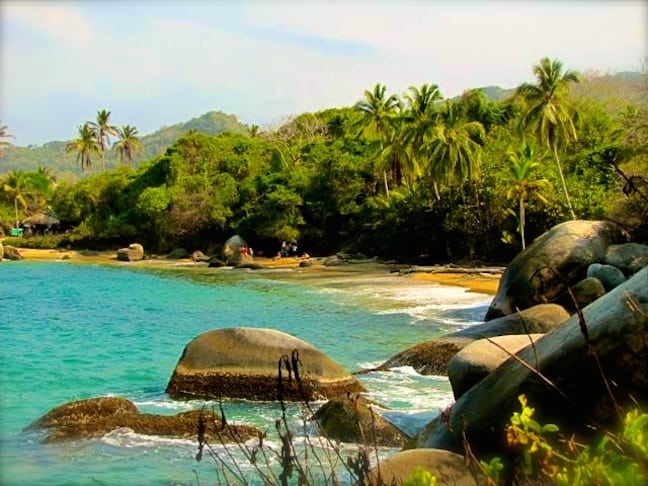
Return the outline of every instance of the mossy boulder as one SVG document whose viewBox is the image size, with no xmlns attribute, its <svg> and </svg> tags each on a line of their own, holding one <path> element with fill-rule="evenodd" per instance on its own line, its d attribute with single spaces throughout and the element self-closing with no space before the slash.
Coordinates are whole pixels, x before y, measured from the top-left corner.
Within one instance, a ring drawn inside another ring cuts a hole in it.
<svg viewBox="0 0 648 486">
<path fill-rule="evenodd" d="M 324 435 L 329 439 L 343 442 L 392 447 L 403 447 L 410 438 L 403 432 L 379 414 L 377 404 L 358 394 L 347 394 L 330 400 L 317 410 L 315 417 Z"/>
<path fill-rule="evenodd" d="M 240 442 L 259 436 L 260 430 L 244 425 L 231 425 L 223 426 L 221 419 L 210 411 L 196 410 L 170 415 L 141 414 L 133 402 L 122 397 L 100 397 L 90 399 L 70 402 L 55 408 L 28 426 L 26 430 L 46 430 L 45 442 L 62 442 L 74 440 L 97 438 L 117 429 L 124 428 L 140 434 L 173 438 L 198 438 L 199 428 L 204 427 L 204 438 L 209 441 Z"/>
<path fill-rule="evenodd" d="M 261 400 L 287 400 L 296 401 L 329 398 L 349 392 L 364 391 L 364 387 L 342 366 L 334 361 L 312 345 L 286 333 L 272 329 L 239 327 L 213 330 L 203 333 L 187 344 L 173 372 L 166 390 L 173 398 L 222 397 Z"/>
</svg>

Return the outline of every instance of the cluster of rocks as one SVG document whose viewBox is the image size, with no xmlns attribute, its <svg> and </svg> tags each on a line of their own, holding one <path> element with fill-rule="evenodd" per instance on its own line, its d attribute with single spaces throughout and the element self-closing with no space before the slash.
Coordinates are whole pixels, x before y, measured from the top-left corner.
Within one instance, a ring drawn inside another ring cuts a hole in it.
<svg viewBox="0 0 648 486">
<path fill-rule="evenodd" d="M 419 344 L 392 357 L 380 369 L 411 365 L 422 374 L 448 374 L 457 402 L 411 438 L 379 416 L 380 407 L 358 394 L 365 390 L 353 375 L 313 346 L 278 330 L 254 328 L 233 328 L 208 331 L 187 344 L 171 376 L 166 393 L 175 398 L 241 398 L 259 400 L 329 400 L 314 416 L 322 433 L 334 440 L 413 448 L 391 457 L 381 465 L 380 477 L 402 482 L 417 466 L 434 472 L 443 484 L 478 484 L 483 478 L 467 467 L 463 458 L 465 439 L 477 455 L 505 455 L 505 426 L 514 411 L 519 410 L 518 395 L 526 394 L 541 422 L 558 423 L 564 432 L 587 433 L 588 426 L 605 427 L 616 422 L 618 406 L 631 398 L 642 404 L 648 403 L 648 246 L 626 242 L 623 232 L 611 222 L 573 221 L 558 225 L 538 238 L 508 265 L 482 323 Z M 128 427 L 144 433 L 157 430 L 167 435 L 182 435 L 188 429 L 172 432 L 163 420 L 138 413 L 134 406 L 121 398 L 111 403 L 100 397 L 100 403 L 78 402 L 57 408 L 30 426 L 50 430 L 47 440 L 64 440 L 75 436 L 70 432 L 82 418 L 81 436 L 96 437 L 115 427 Z M 197 423 L 197 412 L 166 419 L 171 424 Z M 358 259 L 337 256 L 334 265 Z M 174 252 L 169 258 L 185 258 L 187 253 Z M 191 256 L 194 261 L 205 261 L 205 255 Z M 124 249 L 137 255 L 141 247 Z M 77 413 L 78 407 L 89 410 L 85 415 Z"/>
</svg>

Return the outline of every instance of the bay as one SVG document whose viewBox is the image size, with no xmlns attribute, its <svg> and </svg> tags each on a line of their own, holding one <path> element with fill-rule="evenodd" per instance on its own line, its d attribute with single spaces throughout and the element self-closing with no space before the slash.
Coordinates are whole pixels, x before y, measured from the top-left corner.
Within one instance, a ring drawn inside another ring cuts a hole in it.
<svg viewBox="0 0 648 486">
<path fill-rule="evenodd" d="M 195 442 L 141 436 L 122 429 L 97 440 L 43 445 L 39 434 L 21 432 L 24 427 L 55 406 L 74 400 L 103 396 L 122 396 L 134 401 L 142 412 L 170 414 L 203 406 L 203 401 L 172 401 L 163 391 L 185 345 L 197 335 L 211 329 L 240 326 L 276 328 L 311 343 L 352 371 L 378 364 L 399 351 L 421 341 L 480 321 L 490 297 L 457 288 L 411 280 L 383 273 L 335 272 L 314 277 L 291 272 L 266 273 L 225 269 L 185 272 L 58 262 L 3 262 L 0 268 L 0 485 L 165 484 L 216 484 L 213 461 L 195 462 Z M 411 434 L 452 402 L 447 377 L 420 376 L 409 368 L 358 376 L 369 390 L 369 396 L 390 408 L 384 415 Z M 278 404 L 229 400 L 223 404 L 229 420 L 271 429 L 279 414 Z M 293 407 L 290 412 L 297 421 L 301 412 Z"/>
</svg>

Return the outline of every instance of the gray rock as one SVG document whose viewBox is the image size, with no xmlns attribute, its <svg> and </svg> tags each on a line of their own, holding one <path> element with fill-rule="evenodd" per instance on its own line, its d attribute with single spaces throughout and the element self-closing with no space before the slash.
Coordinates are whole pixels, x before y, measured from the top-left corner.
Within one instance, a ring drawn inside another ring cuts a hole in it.
<svg viewBox="0 0 648 486">
<path fill-rule="evenodd" d="M 255 437 L 260 433 L 257 429 L 242 425 L 230 425 L 223 427 L 220 418 L 211 413 L 199 410 L 184 412 L 174 415 L 141 414 L 133 402 L 124 398 L 116 397 L 100 397 L 71 402 L 58 406 L 28 426 L 25 430 L 45 430 L 47 434 L 44 441 L 49 443 L 96 438 L 116 430 L 124 428 L 137 433 L 146 435 L 196 439 L 200 421 L 205 426 L 205 439 L 229 442 L 239 442 Z"/>
<path fill-rule="evenodd" d="M 133 243 L 128 246 L 128 248 L 122 248 L 117 251 L 117 259 L 121 261 L 138 261 L 144 259 L 144 250 L 142 245 L 137 243 Z"/>
<path fill-rule="evenodd" d="M 617 286 L 623 283 L 627 280 L 625 276 L 621 270 L 614 266 L 606 264 L 594 263 L 587 268 L 587 277 L 593 277 L 598 279 L 602 284 L 606 291 L 610 291 Z"/>
<path fill-rule="evenodd" d="M 461 396 L 452 407 L 427 425 L 415 438 L 416 446 L 462 451 L 463 432 L 475 454 L 502 454 L 502 445 L 506 443 L 505 426 L 514 411 L 519 411 L 518 395 L 527 395 L 529 405 L 536 409 L 535 419 L 542 423 L 557 423 L 565 435 L 587 433 L 587 424 L 596 424 L 600 427 L 609 427 L 619 419 L 605 384 L 609 384 L 620 406 L 648 402 L 648 362 L 645 358 L 648 348 L 648 267 L 624 283 L 582 310 L 587 333 L 587 341 L 579 323 L 579 316 L 575 315 L 562 325 L 536 342 L 535 349 L 526 348 L 518 354 L 529 366 L 510 359 Z M 594 352 L 606 378 L 604 383 L 594 356 Z M 535 366 L 541 371 L 542 377 L 534 370 Z"/>
<path fill-rule="evenodd" d="M 448 361 L 465 346 L 479 339 L 513 334 L 544 333 L 557 327 L 569 319 L 569 313 L 559 305 L 553 304 L 540 304 L 524 310 L 518 313 L 505 316 L 481 324 L 470 326 L 456 332 L 418 344 L 399 353 L 385 362 L 379 369 L 386 369 L 402 366 L 412 366 L 418 373 L 426 375 L 446 375 Z"/>
<path fill-rule="evenodd" d="M 220 259 L 214 256 L 215 257 L 210 258 L 209 261 L 208 267 L 211 268 L 218 268 L 226 266 L 226 263 Z"/>
<path fill-rule="evenodd" d="M 361 395 L 355 393 L 333 398 L 320 407 L 314 415 L 323 434 L 331 440 L 350 443 L 367 444 L 374 444 L 387 447 L 403 447 L 410 438 L 396 427 L 385 419 L 379 414 L 377 405 Z"/>
<path fill-rule="evenodd" d="M 24 259 L 24 258 L 18 249 L 12 246 L 6 245 L 4 247 L 4 253 L 3 257 L 6 259 L 15 261 Z"/>
<path fill-rule="evenodd" d="M 410 479 L 415 470 L 429 471 L 435 478 L 437 486 L 475 486 L 486 484 L 483 474 L 477 470 L 472 470 L 467 466 L 463 454 L 456 454 L 442 449 L 426 449 L 422 448 L 403 451 L 380 461 L 379 465 L 370 471 L 368 484 L 383 484 L 388 485 L 401 484 Z"/>
<path fill-rule="evenodd" d="M 167 259 L 183 259 L 188 258 L 189 254 L 186 249 L 182 248 L 177 248 L 173 250 L 168 254 L 166 256 Z"/>
<path fill-rule="evenodd" d="M 582 309 L 605 294 L 605 289 L 602 283 L 599 279 L 592 277 L 588 277 L 575 284 L 571 289 L 571 295 L 568 290 L 564 292 L 555 299 L 555 303 L 567 309 L 571 313 L 576 312 L 577 307 Z"/>
<path fill-rule="evenodd" d="M 191 260 L 194 262 L 208 262 L 210 261 L 210 257 L 206 256 L 202 251 L 198 250 L 195 250 L 190 256 Z"/>
<path fill-rule="evenodd" d="M 349 392 L 364 391 L 364 387 L 344 368 L 313 346 L 291 335 L 272 329 L 239 327 L 215 330 L 203 333 L 187 344 L 174 370 L 166 390 L 173 398 L 219 397 L 265 400 L 275 400 L 280 399 L 298 401 L 334 397 Z M 298 369 L 300 380 L 295 379 L 294 364 L 298 357 Z M 278 375 L 279 360 L 282 360 L 280 381 Z"/>
<path fill-rule="evenodd" d="M 500 281 L 499 289 L 488 310 L 484 320 L 488 320 L 513 313 L 517 309 L 524 309 L 539 303 L 550 302 L 565 290 L 567 285 L 572 285 L 585 278 L 588 266 L 593 263 L 602 262 L 610 245 L 626 241 L 619 226 L 607 221 L 569 221 L 556 226 L 536 239 L 533 243 L 515 257 L 507 267 Z"/>
<path fill-rule="evenodd" d="M 499 336 L 487 339 L 481 339 L 473 342 L 462 349 L 448 362 L 447 369 L 455 400 L 459 398 L 468 390 L 496 369 L 512 356 L 539 339 L 545 334 L 530 334 L 528 335 L 515 335 Z"/>
<path fill-rule="evenodd" d="M 620 269 L 624 274 L 628 276 L 632 275 L 644 267 L 648 265 L 648 245 L 634 243 L 628 243 L 616 245 L 611 245 L 607 250 L 605 255 L 604 262 Z"/>
</svg>

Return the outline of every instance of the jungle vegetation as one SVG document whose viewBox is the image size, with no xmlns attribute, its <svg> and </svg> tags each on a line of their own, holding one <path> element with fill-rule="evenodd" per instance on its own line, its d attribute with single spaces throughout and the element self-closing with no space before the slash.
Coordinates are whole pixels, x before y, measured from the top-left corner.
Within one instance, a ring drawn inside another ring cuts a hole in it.
<svg viewBox="0 0 648 486">
<path fill-rule="evenodd" d="M 648 74 L 619 81 L 618 77 L 576 73 L 564 68 L 559 61 L 545 58 L 531 68 L 535 80 L 510 91 L 471 89 L 454 99 L 445 99 L 440 88 L 432 83 L 414 86 L 399 95 L 380 83 L 359 94 L 356 105 L 294 116 L 272 131 L 242 126 L 232 116 L 217 133 L 205 133 L 196 126 L 156 153 L 148 148 L 146 136 L 139 139 L 135 126 L 121 127 L 136 139 L 135 148 L 127 144 L 102 145 L 95 136 L 91 154 L 92 168 L 79 177 L 78 151 L 70 141 L 65 178 L 42 159 L 40 168 L 8 171 L 0 185 L 0 216 L 7 234 L 18 210 L 23 216 L 42 211 L 53 211 L 69 230 L 56 243 L 73 247 L 110 248 L 138 241 L 149 251 L 162 253 L 178 247 L 215 253 L 228 237 L 240 233 L 255 250 L 273 256 L 282 240 L 296 240 L 311 254 L 327 255 L 341 250 L 413 262 L 477 261 L 506 262 L 526 244 L 557 223 L 571 219 L 609 219 L 622 225 L 638 241 L 648 241 Z M 1 167 L 13 148 L 6 149 Z M 496 91 L 498 100 L 486 95 Z"/>
</svg>

